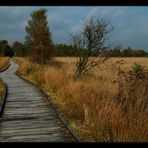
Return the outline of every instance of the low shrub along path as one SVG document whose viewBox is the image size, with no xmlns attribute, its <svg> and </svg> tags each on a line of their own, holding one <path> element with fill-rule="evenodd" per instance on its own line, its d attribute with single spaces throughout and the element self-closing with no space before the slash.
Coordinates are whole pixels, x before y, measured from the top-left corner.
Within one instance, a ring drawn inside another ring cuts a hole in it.
<svg viewBox="0 0 148 148">
<path fill-rule="evenodd" d="M 1 73 L 0 72 L 0 76 L 7 85 L 8 87 L 8 93 L 5 106 L 4 112 L 2 118 L 0 122 L 0 142 L 73 142 L 76 140 L 73 136 L 67 129 L 62 122 L 57 116 L 55 112 L 50 105 L 47 105 L 44 100 L 44 95 L 40 92 L 32 85 L 23 80 L 16 75 L 15 74 L 18 68 L 18 66 L 14 61 L 10 60 L 10 67 L 5 71 Z"/>
</svg>

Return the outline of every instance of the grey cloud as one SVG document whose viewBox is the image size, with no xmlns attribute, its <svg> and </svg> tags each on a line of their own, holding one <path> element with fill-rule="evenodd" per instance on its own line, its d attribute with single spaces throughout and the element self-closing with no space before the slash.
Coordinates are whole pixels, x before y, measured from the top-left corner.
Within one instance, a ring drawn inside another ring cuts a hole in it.
<svg viewBox="0 0 148 148">
<path fill-rule="evenodd" d="M 86 15 L 91 16 L 104 16 L 108 18 L 111 18 L 114 29 L 111 41 L 116 45 L 116 44 L 120 43 L 124 46 L 123 47 L 131 46 L 136 49 L 140 49 L 143 48 L 146 50 L 148 50 L 147 38 L 148 36 L 148 18 L 147 20 L 148 8 L 146 7 L 104 7 L 95 7 Z"/>
</svg>

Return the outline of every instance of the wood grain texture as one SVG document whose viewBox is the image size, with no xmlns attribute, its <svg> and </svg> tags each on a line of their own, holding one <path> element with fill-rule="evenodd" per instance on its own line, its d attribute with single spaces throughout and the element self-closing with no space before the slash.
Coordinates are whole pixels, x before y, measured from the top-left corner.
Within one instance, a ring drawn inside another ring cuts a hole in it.
<svg viewBox="0 0 148 148">
<path fill-rule="evenodd" d="M 76 142 L 76 141 L 73 135 L 72 135 L 58 118 L 56 114 L 52 108 L 44 102 L 44 97 L 42 93 L 38 91 L 37 90 L 36 88 L 24 81 L 14 74 L 18 70 L 18 65 L 11 60 L 10 61 L 10 67 L 5 71 L 1 73 L 0 72 L 0 76 L 7 85 L 8 87 L 8 92 L 5 106 L 4 111 L 2 118 L 0 122 L 0 142 Z"/>
</svg>

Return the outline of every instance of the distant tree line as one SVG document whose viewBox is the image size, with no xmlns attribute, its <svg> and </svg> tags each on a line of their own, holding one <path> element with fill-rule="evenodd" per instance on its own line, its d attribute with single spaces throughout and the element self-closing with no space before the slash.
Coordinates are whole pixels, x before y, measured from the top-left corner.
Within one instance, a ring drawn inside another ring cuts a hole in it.
<svg viewBox="0 0 148 148">
<path fill-rule="evenodd" d="M 0 56 L 11 56 L 9 57 L 16 56 L 25 56 L 29 55 L 28 47 L 27 49 L 26 47 L 23 43 L 16 41 L 13 42 L 12 46 L 10 45 L 9 44 L 7 40 L 0 40 Z"/>
<path fill-rule="evenodd" d="M 12 48 L 13 51 L 15 56 L 27 56 L 28 54 L 28 52 L 26 51 L 28 51 L 26 47 L 25 49 L 25 45 L 23 43 L 16 41 L 14 43 L 13 41 Z"/>
<path fill-rule="evenodd" d="M 16 41 L 13 42 L 12 46 L 9 45 L 7 40 L 0 40 L 0 56 L 29 56 L 31 55 L 31 51 L 29 47 L 24 43 L 23 43 Z M 130 47 L 126 48 L 128 49 L 124 49 L 117 47 L 109 49 L 108 50 L 108 56 L 111 57 L 148 57 L 148 52 L 145 52 L 147 51 L 140 49 L 142 50 L 135 50 Z M 53 52 L 54 56 L 64 57 L 65 56 L 74 57 L 79 55 L 79 50 L 74 47 L 75 46 L 64 44 L 55 44 L 54 50 Z M 81 50 L 86 50 L 84 49 L 83 49 Z"/>
<path fill-rule="evenodd" d="M 139 50 L 135 50 L 130 47 L 126 48 L 128 49 L 123 49 L 116 47 L 112 49 L 111 48 L 109 52 L 109 56 L 114 57 L 148 57 L 148 52 L 144 51 L 143 49 Z"/>
<path fill-rule="evenodd" d="M 62 57 L 67 56 L 71 56 L 69 57 L 74 56 L 78 56 L 79 52 L 78 50 L 71 45 L 61 44 L 57 44 L 56 43 L 55 48 L 56 46 L 54 54 L 56 56 L 64 56 Z"/>
<path fill-rule="evenodd" d="M 7 40 L 1 40 L 0 43 L 0 55 L 3 56 L 8 56 L 12 57 L 13 56 L 13 52 L 11 46 L 9 45 Z"/>
<path fill-rule="evenodd" d="M 108 52 L 108 56 L 111 57 L 148 57 L 148 52 L 145 52 L 147 51 L 140 49 L 142 50 L 135 50 L 130 47 L 126 48 L 128 49 L 124 49 L 117 47 L 108 49 L 107 48 Z M 74 48 L 74 46 L 63 44 L 56 44 L 55 55 L 58 56 L 72 56 L 70 57 L 78 56 L 79 52 L 79 51 Z"/>
</svg>

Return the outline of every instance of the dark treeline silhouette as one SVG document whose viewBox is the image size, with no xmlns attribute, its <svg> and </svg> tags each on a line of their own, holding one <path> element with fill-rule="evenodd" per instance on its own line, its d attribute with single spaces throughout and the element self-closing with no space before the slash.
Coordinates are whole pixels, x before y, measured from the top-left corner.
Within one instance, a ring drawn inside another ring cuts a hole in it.
<svg viewBox="0 0 148 148">
<path fill-rule="evenodd" d="M 56 55 L 54 56 L 64 56 L 62 57 L 67 56 L 71 56 L 69 57 L 78 56 L 79 55 L 79 51 L 71 45 L 61 44 L 57 44 L 54 46 L 56 46 L 54 54 Z"/>
<path fill-rule="evenodd" d="M 128 49 L 123 49 L 115 47 L 114 49 L 110 49 L 109 54 L 109 56 L 114 57 L 148 57 L 148 52 L 145 51 L 141 49 L 139 50 L 135 50 L 130 47 L 126 48 Z"/>
<path fill-rule="evenodd" d="M 0 43 L 0 55 L 3 56 L 8 56 L 12 57 L 14 53 L 12 50 L 11 46 L 9 45 L 7 40 L 1 40 Z"/>
<path fill-rule="evenodd" d="M 28 48 L 26 48 L 24 44 L 20 42 L 16 41 L 14 43 L 13 41 L 12 47 L 12 51 L 13 51 L 15 56 L 25 56 L 29 55 Z"/>
<path fill-rule="evenodd" d="M 9 45 L 7 40 L 0 40 L 0 56 L 30 56 L 30 53 L 31 51 L 27 45 L 23 43 L 16 41 L 13 42 L 12 46 Z M 126 48 L 128 49 L 123 49 L 115 47 L 115 48 L 108 49 L 108 56 L 111 57 L 148 57 L 148 52 L 145 52 L 147 51 L 140 49 L 142 50 L 135 50 L 130 47 Z M 74 57 L 79 55 L 79 50 L 75 48 L 71 45 L 63 44 L 56 44 L 54 50 L 54 56 L 63 57 L 65 56 Z"/>
<path fill-rule="evenodd" d="M 108 49 L 108 56 L 113 57 L 148 57 L 148 52 L 145 52 L 147 51 L 140 49 L 142 50 L 135 50 L 130 47 L 126 48 L 128 49 L 123 49 L 115 47 L 115 48 Z M 79 55 L 79 51 L 74 48 L 73 46 L 64 44 L 56 44 L 55 55 L 56 56 L 61 56 L 59 57 L 64 56 L 62 57 L 67 56 L 74 57 Z"/>
<path fill-rule="evenodd" d="M 16 41 L 13 42 L 12 46 L 10 45 L 9 44 L 7 40 L 0 40 L 0 56 L 10 56 L 8 57 L 17 56 L 28 56 L 29 54 L 29 50 L 28 49 L 23 43 Z"/>
</svg>

